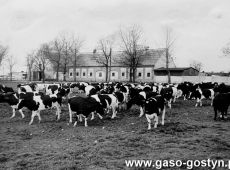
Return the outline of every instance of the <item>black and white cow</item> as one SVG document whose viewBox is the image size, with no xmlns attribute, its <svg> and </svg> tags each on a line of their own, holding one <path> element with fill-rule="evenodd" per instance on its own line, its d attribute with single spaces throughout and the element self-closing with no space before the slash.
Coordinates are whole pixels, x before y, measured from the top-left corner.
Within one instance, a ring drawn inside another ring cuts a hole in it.
<svg viewBox="0 0 230 170">
<path fill-rule="evenodd" d="M 190 97 L 191 98 L 193 98 L 193 96 L 196 100 L 195 108 L 196 107 L 199 105 L 202 106 L 202 100 L 205 99 L 211 99 L 211 105 L 212 107 L 214 97 L 214 93 L 215 94 L 213 89 L 204 89 L 198 88 L 193 92 L 192 93 Z"/>
<path fill-rule="evenodd" d="M 70 89 L 69 86 L 60 84 L 48 84 L 50 85 L 46 85 L 46 94 L 49 95 L 59 94 L 60 95 L 64 98 L 68 97 L 69 93 L 70 93 Z"/>
<path fill-rule="evenodd" d="M 88 126 L 87 121 L 87 119 L 90 114 L 90 113 L 95 112 L 99 115 L 100 119 L 101 118 L 103 117 L 100 115 L 104 115 L 104 110 L 102 104 L 98 102 L 95 98 L 90 97 L 86 97 L 76 96 L 69 99 L 68 99 L 69 117 L 69 123 L 72 123 L 73 112 L 76 112 L 78 118 L 82 118 L 80 117 L 83 116 L 85 120 L 85 127 L 87 127 Z M 74 124 L 75 127 L 77 123 L 77 119 Z"/>
<path fill-rule="evenodd" d="M 214 119 L 215 121 L 217 117 L 217 113 L 218 111 L 222 113 L 221 114 L 222 119 L 226 118 L 227 116 L 227 111 L 230 104 L 230 92 L 228 93 L 219 93 L 215 96 L 213 100 L 214 115 Z"/>
<path fill-rule="evenodd" d="M 121 110 L 119 111 L 123 110 L 127 110 L 128 95 L 127 93 L 116 91 L 118 92 L 114 92 L 113 95 L 115 95 L 118 101 L 118 110 Z"/>
<path fill-rule="evenodd" d="M 46 88 L 45 91 L 47 95 L 57 94 L 59 89 L 61 86 L 61 84 L 46 84 Z"/>
<path fill-rule="evenodd" d="M 57 112 L 56 113 L 58 121 L 60 119 L 61 107 L 62 98 L 59 94 L 47 95 L 42 94 L 42 93 L 27 92 L 25 93 L 19 93 L 21 94 L 15 93 L 1 94 L 0 97 L 0 102 L 3 103 L 7 103 L 12 107 L 13 111 L 11 118 L 15 117 L 15 113 L 18 109 L 21 114 L 22 118 L 24 118 L 25 117 L 22 111 L 22 108 L 26 107 L 27 108 L 31 111 L 32 111 L 31 120 L 29 124 L 31 125 L 35 116 L 38 116 L 39 120 L 39 122 L 41 121 L 40 112 L 41 111 L 46 109 L 55 107 L 57 110 Z"/>
<path fill-rule="evenodd" d="M 145 102 L 145 114 L 148 124 L 148 130 L 152 129 L 151 128 L 151 119 L 155 118 L 154 119 L 155 123 L 154 125 L 154 129 L 155 127 L 156 129 L 158 124 L 160 113 L 162 117 L 162 125 L 164 125 L 165 113 L 165 102 L 164 98 L 160 95 L 156 95 L 158 96 L 148 98 Z"/>
<path fill-rule="evenodd" d="M 28 84 L 19 84 L 17 85 L 18 91 L 19 94 L 25 92 L 23 93 L 28 92 L 38 92 L 37 85 L 36 83 L 30 83 Z"/>
<path fill-rule="evenodd" d="M 168 106 L 171 110 L 171 103 L 173 99 L 173 102 L 175 102 L 177 94 L 177 88 L 175 87 L 164 87 L 166 88 L 162 88 L 160 93 L 167 103 Z"/>
<path fill-rule="evenodd" d="M 130 92 L 131 92 L 129 101 L 127 103 L 127 109 L 129 109 L 133 106 L 131 105 L 135 105 L 139 106 L 140 109 L 140 113 L 139 117 L 142 117 L 144 114 L 144 110 L 145 100 L 149 98 L 157 95 L 159 93 L 151 92 L 145 92 L 143 91 L 139 92 L 135 90 L 134 91 L 131 87 Z"/>
<path fill-rule="evenodd" d="M 179 93 L 181 90 L 181 96 L 183 96 L 184 97 L 184 101 L 185 100 L 189 99 L 192 91 L 192 88 L 193 84 L 189 82 L 185 82 L 178 84 L 177 89 Z M 178 97 L 180 97 L 179 95 Z"/>
<path fill-rule="evenodd" d="M 101 94 L 98 94 L 90 96 L 93 98 L 101 104 L 103 108 L 107 110 L 107 114 L 111 108 L 112 113 L 112 117 L 110 118 L 114 119 L 116 117 L 118 106 L 119 102 L 118 104 L 118 99 L 112 94 L 105 94 L 99 95 Z M 94 119 L 94 114 L 92 114 L 92 119 L 90 120 Z"/>
</svg>

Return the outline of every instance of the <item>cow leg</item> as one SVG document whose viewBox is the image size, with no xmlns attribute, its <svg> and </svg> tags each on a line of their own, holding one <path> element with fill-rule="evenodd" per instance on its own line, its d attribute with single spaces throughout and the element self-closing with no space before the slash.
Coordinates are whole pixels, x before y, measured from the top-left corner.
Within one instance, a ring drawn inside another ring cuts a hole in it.
<svg viewBox="0 0 230 170">
<path fill-rule="evenodd" d="M 21 113 L 22 119 L 26 116 L 23 114 L 23 113 L 22 109 L 19 109 L 20 115 Z"/>
<path fill-rule="evenodd" d="M 164 125 L 165 113 L 165 108 L 164 106 L 162 113 L 162 125 Z"/>
<path fill-rule="evenodd" d="M 173 96 L 173 103 L 177 102 L 176 101 L 176 96 Z"/>
<path fill-rule="evenodd" d="M 213 102 L 214 98 L 212 96 L 211 101 L 211 106 L 213 106 Z"/>
<path fill-rule="evenodd" d="M 85 127 L 88 127 L 87 121 L 87 117 L 84 117 L 85 123 Z"/>
<path fill-rule="evenodd" d="M 156 113 L 152 114 L 155 116 L 155 121 L 154 128 L 157 128 L 158 122 L 159 121 L 158 117 Z"/>
<path fill-rule="evenodd" d="M 111 118 L 114 119 L 116 116 L 117 111 L 116 110 L 113 106 L 112 108 L 111 106 L 112 112 L 113 113 Z"/>
<path fill-rule="evenodd" d="M 225 111 L 224 114 L 224 119 L 227 119 L 227 111 Z"/>
<path fill-rule="evenodd" d="M 39 122 L 40 124 L 41 120 L 40 111 L 39 112 L 38 110 L 36 115 L 38 116 Z"/>
<path fill-rule="evenodd" d="M 57 120 L 60 120 L 60 115 L 61 111 L 60 106 L 61 105 L 57 104 L 56 109 L 57 109 L 56 113 L 57 117 Z"/>
<path fill-rule="evenodd" d="M 202 99 L 200 99 L 200 106 L 202 106 Z"/>
<path fill-rule="evenodd" d="M 198 97 L 196 103 L 195 107 L 197 107 L 199 102 L 200 102 L 200 99 Z"/>
<path fill-rule="evenodd" d="M 171 110 L 171 104 L 172 100 L 171 98 L 168 102 L 168 105 Z"/>
<path fill-rule="evenodd" d="M 75 127 L 77 124 L 77 120 L 76 120 L 73 126 Z"/>
<path fill-rule="evenodd" d="M 12 116 L 9 118 L 11 119 L 15 117 L 15 114 L 16 110 L 13 106 L 12 108 L 12 112 L 13 110 Z"/>
<path fill-rule="evenodd" d="M 103 118 L 98 112 L 97 115 L 98 115 L 100 119 L 104 119 Z"/>
<path fill-rule="evenodd" d="M 76 119 L 73 126 L 74 128 L 77 124 L 77 121 L 80 120 L 81 116 L 79 113 L 79 116 L 76 112 Z"/>
<path fill-rule="evenodd" d="M 92 121 L 95 117 L 95 113 L 94 115 L 95 112 L 92 112 L 92 116 L 91 119 Z"/>
<path fill-rule="evenodd" d="M 151 128 L 151 120 L 153 117 L 153 115 L 145 114 L 148 124 L 148 130 L 152 129 Z"/>
<path fill-rule="evenodd" d="M 72 113 L 73 115 L 71 108 L 70 109 L 70 104 L 68 104 L 69 114 L 69 123 L 72 123 Z"/>
<path fill-rule="evenodd" d="M 36 111 L 32 111 L 31 120 L 29 123 L 30 126 L 33 122 L 34 118 L 37 114 Z"/>
<path fill-rule="evenodd" d="M 144 111 L 142 106 L 140 106 L 140 113 L 139 117 L 142 117 L 144 115 Z"/>
</svg>

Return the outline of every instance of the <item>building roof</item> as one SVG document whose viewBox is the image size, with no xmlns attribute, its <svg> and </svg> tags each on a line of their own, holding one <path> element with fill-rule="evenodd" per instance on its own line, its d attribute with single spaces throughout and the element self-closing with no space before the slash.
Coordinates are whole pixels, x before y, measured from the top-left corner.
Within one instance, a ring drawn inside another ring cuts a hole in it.
<svg viewBox="0 0 230 170">
<path fill-rule="evenodd" d="M 183 71 L 191 68 L 199 72 L 198 70 L 192 67 L 178 67 L 174 68 L 169 68 L 170 71 Z M 166 71 L 167 69 L 163 67 L 156 69 L 154 70 L 156 71 Z"/>
<path fill-rule="evenodd" d="M 85 66 L 90 67 L 94 67 L 103 66 L 102 64 L 98 63 L 96 58 L 100 56 L 104 57 L 99 53 L 95 53 L 91 52 L 93 53 L 82 53 L 78 56 L 77 61 L 77 67 Z M 145 55 L 142 61 L 141 59 L 139 66 L 155 66 L 156 62 L 164 55 L 165 51 L 165 49 L 148 49 L 146 57 Z M 112 55 L 111 65 L 117 67 L 121 66 L 125 66 L 125 65 L 122 61 L 123 55 L 122 57 L 122 52 L 113 52 Z M 73 66 L 73 63 L 72 63 L 68 66 Z"/>
</svg>

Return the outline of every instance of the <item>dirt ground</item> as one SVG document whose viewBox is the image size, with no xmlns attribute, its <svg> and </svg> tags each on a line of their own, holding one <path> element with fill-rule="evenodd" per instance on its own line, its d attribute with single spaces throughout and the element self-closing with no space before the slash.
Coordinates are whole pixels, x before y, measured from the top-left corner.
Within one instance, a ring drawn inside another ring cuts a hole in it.
<svg viewBox="0 0 230 170">
<path fill-rule="evenodd" d="M 229 120 L 223 121 L 220 120 L 216 121 L 213 120 L 214 113 L 209 101 L 204 101 L 204 107 L 194 108 L 195 101 L 187 101 L 179 100 L 172 104 L 172 110 L 167 109 L 164 127 L 161 124 L 157 129 L 147 130 L 147 123 L 145 117 L 139 118 L 139 111 L 137 107 L 132 107 L 131 110 L 118 113 L 118 119 L 110 120 L 111 115 L 107 115 L 104 120 L 100 120 L 97 116 L 94 120 L 88 122 L 89 127 L 84 127 L 84 122 L 79 122 L 76 127 L 67 124 L 69 119 L 67 106 L 65 104 L 62 108 L 61 120 L 57 122 L 55 118 L 55 110 L 46 110 L 41 113 L 42 120 L 40 125 L 36 116 L 33 124 L 29 126 L 31 111 L 23 110 L 26 116 L 23 120 L 17 111 L 15 118 L 10 119 L 12 112 L 11 108 L 6 104 L 0 104 L 0 169 L 42 169 L 71 169 L 90 169 L 94 170 L 99 169 L 145 169 L 143 168 L 127 168 L 125 165 L 125 160 L 139 159 L 150 160 L 202 160 L 206 159 L 221 160 L 226 160 L 230 159 L 230 124 Z M 184 165 L 182 167 L 173 169 L 187 169 Z M 167 170 L 173 168 L 163 168 Z M 208 169 L 207 167 L 202 169 Z"/>
</svg>

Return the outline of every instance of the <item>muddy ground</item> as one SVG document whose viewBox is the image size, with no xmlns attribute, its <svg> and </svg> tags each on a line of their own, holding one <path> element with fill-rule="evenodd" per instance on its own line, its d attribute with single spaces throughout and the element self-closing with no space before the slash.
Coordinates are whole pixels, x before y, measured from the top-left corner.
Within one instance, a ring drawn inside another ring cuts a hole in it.
<svg viewBox="0 0 230 170">
<path fill-rule="evenodd" d="M 143 168 L 127 168 L 125 165 L 125 160 L 132 159 L 171 160 L 196 160 L 194 159 L 202 160 L 210 158 L 216 160 L 222 159 L 226 160 L 230 159 L 230 121 L 213 120 L 214 113 L 209 101 L 204 101 L 204 107 L 194 108 L 195 101 L 184 101 L 180 99 L 172 105 L 172 110 L 167 109 L 165 122 L 164 126 L 159 125 L 158 129 L 147 130 L 147 125 L 145 117 L 138 118 L 139 112 L 138 107 L 132 107 L 131 110 L 118 113 L 118 118 L 111 120 L 108 114 L 103 121 L 97 117 L 93 120 L 88 122 L 89 127 L 84 127 L 84 123 L 79 123 L 75 128 L 71 125 L 67 125 L 69 116 L 67 106 L 63 106 L 61 116 L 61 120 L 57 122 L 55 119 L 55 110 L 46 110 L 41 113 L 42 120 L 39 125 L 37 117 L 32 125 L 28 125 L 31 113 L 25 109 L 24 112 L 26 116 L 23 120 L 18 112 L 15 118 L 11 119 L 10 118 L 12 112 L 10 107 L 6 104 L 0 104 L 0 169 L 62 169 L 115 169 L 145 169 Z M 184 165 L 182 167 L 173 169 L 187 169 Z M 173 168 L 163 168 L 167 170 Z M 207 167 L 202 169 L 208 169 Z"/>
</svg>

